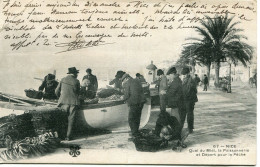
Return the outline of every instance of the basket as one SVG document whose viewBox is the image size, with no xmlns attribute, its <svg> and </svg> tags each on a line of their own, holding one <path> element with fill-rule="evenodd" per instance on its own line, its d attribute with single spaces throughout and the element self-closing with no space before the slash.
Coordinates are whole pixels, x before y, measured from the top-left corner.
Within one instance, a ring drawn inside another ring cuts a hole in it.
<svg viewBox="0 0 260 167">
<path fill-rule="evenodd" d="M 34 90 L 35 89 L 26 89 L 25 92 L 27 97 L 37 99 L 42 99 L 43 97 L 43 92 Z"/>
</svg>

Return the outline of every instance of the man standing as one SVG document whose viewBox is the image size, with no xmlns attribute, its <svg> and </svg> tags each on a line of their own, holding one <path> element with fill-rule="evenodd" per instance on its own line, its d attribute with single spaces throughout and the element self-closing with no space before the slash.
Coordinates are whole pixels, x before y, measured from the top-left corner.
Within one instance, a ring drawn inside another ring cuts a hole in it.
<svg viewBox="0 0 260 167">
<path fill-rule="evenodd" d="M 160 103 L 160 108 L 161 112 L 166 112 L 166 92 L 168 87 L 168 83 L 167 78 L 164 74 L 164 72 L 160 69 L 158 70 L 157 71 L 157 76 L 159 76 L 159 80 L 157 82 L 156 80 L 158 87 L 159 91 Z"/>
<path fill-rule="evenodd" d="M 203 81 L 204 87 L 203 91 L 207 91 L 208 79 L 207 75 L 205 74 L 204 73 L 204 77 Z"/>
<path fill-rule="evenodd" d="M 131 131 L 132 136 L 135 137 L 139 136 L 139 130 L 141 115 L 144 103 L 145 103 L 145 98 L 142 87 L 141 82 L 136 79 L 134 79 L 127 74 L 125 73 L 122 77 L 121 79 L 123 84 L 124 96 L 124 101 L 125 99 L 129 107 L 129 113 L 128 120 Z"/>
<path fill-rule="evenodd" d="M 195 78 L 194 79 L 196 83 L 197 88 L 201 80 L 200 79 L 197 74 L 195 74 Z"/>
<path fill-rule="evenodd" d="M 197 90 L 195 81 L 194 81 L 190 75 L 190 71 L 189 68 L 185 67 L 182 71 L 182 75 L 184 75 L 183 82 L 183 89 L 184 107 L 185 111 L 184 112 L 181 116 L 182 125 L 184 125 L 185 120 L 187 114 L 187 120 L 189 132 L 192 133 L 194 128 L 194 110 L 195 102 L 199 101 L 198 100 L 197 95 Z"/>
<path fill-rule="evenodd" d="M 77 110 L 80 103 L 78 98 L 80 90 L 80 83 L 78 79 L 77 78 L 78 74 L 78 70 L 74 67 L 72 67 L 68 69 L 68 74 L 66 77 L 62 78 L 58 86 L 55 91 L 56 94 L 59 98 L 58 102 L 58 106 L 62 108 L 68 115 L 68 123 L 67 136 L 65 140 L 71 140 L 72 130 L 74 123 L 75 115 Z"/>
<path fill-rule="evenodd" d="M 168 71 L 167 75 L 173 75 L 173 79 L 168 88 L 167 93 L 168 107 L 172 108 L 171 109 L 171 116 L 174 116 L 179 122 L 181 125 L 181 119 L 180 115 L 182 114 L 183 103 L 183 99 L 182 82 L 178 75 L 175 67 L 173 67 Z"/>
<path fill-rule="evenodd" d="M 91 98 L 91 99 L 96 97 L 96 93 L 98 88 L 98 83 L 97 78 L 96 76 L 92 74 L 92 71 L 89 67 L 86 71 L 87 75 L 84 76 L 82 82 L 84 79 L 88 79 L 90 82 L 90 84 L 88 86 L 88 91 L 87 89 L 89 96 L 90 94 L 89 98 Z"/>
</svg>

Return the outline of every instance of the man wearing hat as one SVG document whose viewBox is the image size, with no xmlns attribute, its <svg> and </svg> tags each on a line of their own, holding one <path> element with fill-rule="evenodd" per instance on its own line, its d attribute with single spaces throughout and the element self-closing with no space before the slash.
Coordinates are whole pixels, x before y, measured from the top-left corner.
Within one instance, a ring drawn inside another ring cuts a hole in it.
<svg viewBox="0 0 260 167">
<path fill-rule="evenodd" d="M 96 97 L 96 93 L 98 88 L 98 83 L 97 78 L 96 76 L 92 74 L 92 71 L 89 67 L 86 71 L 87 75 L 84 76 L 82 80 L 83 82 L 85 78 L 86 80 L 87 78 L 90 82 L 90 84 L 88 86 L 88 94 L 89 94 L 91 95 L 87 98 L 91 98 L 91 99 Z"/>
<path fill-rule="evenodd" d="M 129 113 L 128 120 L 131 131 L 131 135 L 134 137 L 138 136 L 139 134 L 139 130 L 141 115 L 144 103 L 145 103 L 145 97 L 141 83 L 136 79 L 134 79 L 127 74 L 125 73 L 121 78 L 123 84 L 124 96 L 124 101 L 125 99 L 129 107 Z"/>
<path fill-rule="evenodd" d="M 121 91 L 122 89 L 122 81 L 120 79 L 124 74 L 124 72 L 120 70 L 118 71 L 117 72 L 114 79 L 109 82 L 109 85 L 114 85 L 114 88 L 117 90 Z"/>
<path fill-rule="evenodd" d="M 64 111 L 68 113 L 68 126 L 66 140 L 71 140 L 72 130 L 74 123 L 75 115 L 77 110 L 80 103 L 78 98 L 80 90 L 80 83 L 78 79 L 77 78 L 79 71 L 74 67 L 70 67 L 72 68 L 68 68 L 68 72 L 66 77 L 62 78 L 58 86 L 55 91 L 56 94 L 59 98 L 58 102 L 58 106 L 62 108 Z"/>
<path fill-rule="evenodd" d="M 190 75 L 190 70 L 188 67 L 184 67 L 182 70 L 182 75 L 184 75 L 183 82 L 182 87 L 183 85 L 183 89 L 184 107 L 185 111 L 184 112 L 181 116 L 182 125 L 184 125 L 185 119 L 187 114 L 187 120 L 189 132 L 192 133 L 194 128 L 194 108 L 195 104 L 198 100 L 197 95 L 197 89 L 196 82 L 192 78 Z"/>
</svg>

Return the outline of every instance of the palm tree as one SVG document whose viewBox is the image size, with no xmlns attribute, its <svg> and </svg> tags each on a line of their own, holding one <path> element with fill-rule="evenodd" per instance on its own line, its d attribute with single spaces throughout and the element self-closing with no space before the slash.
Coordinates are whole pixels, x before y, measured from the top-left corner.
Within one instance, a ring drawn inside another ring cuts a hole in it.
<svg viewBox="0 0 260 167">
<path fill-rule="evenodd" d="M 219 76 L 220 62 L 225 61 L 228 57 L 234 65 L 237 65 L 238 61 L 242 63 L 246 67 L 248 62 L 252 59 L 253 48 L 249 45 L 241 40 L 244 39 L 248 40 L 246 36 L 239 34 L 244 31 L 243 29 L 235 28 L 240 22 L 231 23 L 234 17 L 228 18 L 228 15 L 220 16 L 216 15 L 214 18 L 208 17 L 210 16 L 205 16 L 206 19 L 200 21 L 201 27 L 197 26 L 196 25 L 195 29 L 199 34 L 201 38 L 188 38 L 187 40 L 193 41 L 192 43 L 188 43 L 186 49 L 184 46 L 184 51 L 181 53 L 185 54 L 189 48 L 194 48 L 193 55 L 195 59 L 199 60 L 209 68 L 212 62 L 215 64 L 215 81 L 218 85 L 219 81 Z"/>
<path fill-rule="evenodd" d="M 207 75 L 210 80 L 210 70 L 212 59 L 211 52 L 210 47 L 211 49 L 211 46 L 209 42 L 192 42 L 194 43 L 185 44 L 181 54 L 181 58 L 185 58 L 188 59 L 192 58 L 196 61 L 197 61 L 200 66 L 201 64 L 207 67 Z M 196 64 L 197 63 L 193 64 L 196 65 Z"/>
</svg>

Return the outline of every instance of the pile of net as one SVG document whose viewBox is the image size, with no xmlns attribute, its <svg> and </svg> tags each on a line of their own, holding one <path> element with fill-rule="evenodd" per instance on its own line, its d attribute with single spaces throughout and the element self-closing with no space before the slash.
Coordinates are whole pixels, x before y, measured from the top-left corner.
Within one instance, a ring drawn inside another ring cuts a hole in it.
<svg viewBox="0 0 260 167">
<path fill-rule="evenodd" d="M 0 147 L 2 148 L 6 147 L 5 144 L 5 140 L 6 136 L 8 136 L 12 138 L 13 140 L 17 140 L 22 139 L 26 137 L 32 137 L 36 135 L 35 132 L 34 127 L 31 121 L 33 115 L 26 113 L 21 115 L 16 115 L 12 114 L 8 116 L 2 117 L 0 119 Z"/>
<path fill-rule="evenodd" d="M 111 88 L 106 88 L 108 89 L 102 89 L 97 93 L 98 99 L 99 97 L 99 102 L 115 101 L 119 101 L 123 99 L 123 93 L 115 89 Z"/>
<path fill-rule="evenodd" d="M 31 122 L 32 124 L 36 135 L 41 135 L 47 132 L 51 131 L 55 131 L 59 134 L 59 138 L 64 139 L 66 136 L 68 122 L 67 115 L 69 113 L 64 112 L 60 109 L 59 108 L 55 108 L 53 109 L 38 111 L 33 111 L 35 110 L 29 111 L 29 115 L 30 113 L 32 117 Z"/>
<path fill-rule="evenodd" d="M 99 98 L 99 102 L 113 101 L 116 101 L 123 100 L 123 95 L 113 95 L 111 96 L 110 96 L 106 98 Z"/>
<path fill-rule="evenodd" d="M 4 161 L 15 160 L 24 159 L 46 155 L 46 154 L 54 152 L 57 147 L 59 147 L 60 143 L 57 132 L 48 132 L 50 133 L 45 133 L 36 137 L 26 137 L 25 139 L 17 141 L 13 141 L 8 135 L 5 142 L 7 146 L 7 150 L 2 151 L 0 154 L 0 160 Z"/>
<path fill-rule="evenodd" d="M 107 98 L 113 95 L 123 95 L 123 93 L 115 89 L 101 89 L 97 94 L 98 97 L 101 98 Z"/>
<path fill-rule="evenodd" d="M 92 99 L 87 98 L 84 100 L 84 104 L 97 104 L 99 101 L 98 97 L 96 97 Z"/>
</svg>

